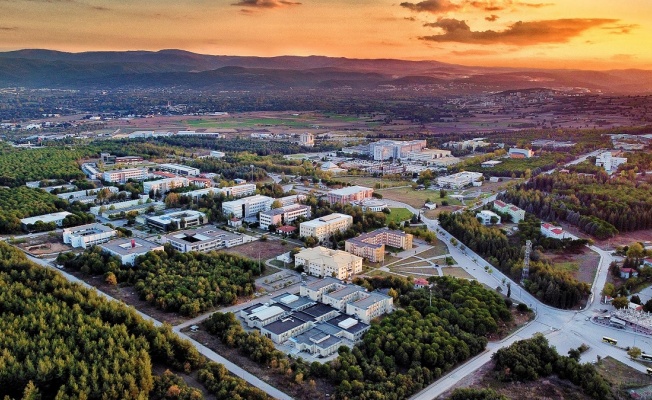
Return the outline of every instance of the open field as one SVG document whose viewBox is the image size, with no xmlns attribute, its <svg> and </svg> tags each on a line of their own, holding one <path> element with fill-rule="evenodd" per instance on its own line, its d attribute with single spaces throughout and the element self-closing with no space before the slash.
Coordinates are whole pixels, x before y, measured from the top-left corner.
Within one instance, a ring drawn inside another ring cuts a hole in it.
<svg viewBox="0 0 652 400">
<path fill-rule="evenodd" d="M 441 199 L 439 191 L 427 190 L 422 190 L 418 191 L 410 188 L 384 189 L 379 189 L 375 192 L 382 194 L 384 198 L 405 203 L 415 208 L 422 208 L 427 200 L 441 205 L 442 201 L 448 201 L 448 205 L 461 205 L 460 201 L 449 196 Z"/>
<path fill-rule="evenodd" d="M 72 247 L 63 243 L 62 235 L 52 232 L 45 235 L 41 235 L 18 240 L 15 246 L 36 256 L 56 254 L 73 250 Z"/>
<path fill-rule="evenodd" d="M 462 279 L 468 279 L 470 280 L 475 279 L 471 275 L 462 268 L 460 267 L 442 267 L 442 273 L 446 276 L 451 276 Z"/>
<path fill-rule="evenodd" d="M 404 221 L 410 220 L 413 215 L 408 209 L 404 208 L 391 208 L 391 213 L 386 216 L 386 220 L 388 224 L 393 221 L 397 225 Z"/>
<path fill-rule="evenodd" d="M 238 254 L 256 260 L 260 257 L 261 262 L 292 250 L 292 247 L 289 243 L 284 245 L 282 241 L 270 239 L 264 242 L 257 241 L 251 242 L 245 244 L 222 250 L 222 252 Z"/>
<path fill-rule="evenodd" d="M 441 256 L 449 254 L 447 247 L 441 240 L 437 239 L 428 245 L 433 247 L 417 254 L 417 256 L 423 258 L 429 258 Z"/>
<path fill-rule="evenodd" d="M 600 258 L 598 254 L 588 249 L 584 248 L 578 254 L 567 254 L 545 253 L 544 258 L 550 261 L 556 269 L 569 272 L 577 279 L 583 282 L 592 283 L 599 263 Z"/>
<path fill-rule="evenodd" d="M 359 176 L 338 176 L 336 179 L 339 181 L 350 183 L 349 184 L 376 188 L 377 183 L 382 188 L 386 188 L 407 186 L 411 187 L 412 182 L 407 180 L 396 180 L 382 179 L 373 177 Z"/>
<path fill-rule="evenodd" d="M 185 121 L 190 128 L 246 128 L 272 126 L 287 126 L 297 128 L 308 128 L 313 122 L 308 120 L 296 118 L 239 118 L 227 117 L 219 120 L 197 119 Z"/>
</svg>

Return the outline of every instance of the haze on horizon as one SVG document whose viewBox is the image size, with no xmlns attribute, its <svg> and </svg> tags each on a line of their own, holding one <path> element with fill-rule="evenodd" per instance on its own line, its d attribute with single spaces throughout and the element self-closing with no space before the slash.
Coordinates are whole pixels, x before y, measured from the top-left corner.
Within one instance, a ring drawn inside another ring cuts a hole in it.
<svg viewBox="0 0 652 400">
<path fill-rule="evenodd" d="M 412 60 L 431 60 L 468 65 L 591 69 L 652 68 L 652 53 L 648 49 L 652 39 L 652 2 L 648 0 L 628 0 L 617 5 L 607 0 L 424 0 L 403 1 L 375 0 L 173 0 L 132 0 L 125 2 L 110 0 L 0 0 L 0 51 L 28 48 L 42 48 L 74 52 L 106 50 L 154 50 L 175 48 L 206 54 L 268 56 L 287 55 L 318 55 L 355 58 L 392 58 Z"/>
</svg>

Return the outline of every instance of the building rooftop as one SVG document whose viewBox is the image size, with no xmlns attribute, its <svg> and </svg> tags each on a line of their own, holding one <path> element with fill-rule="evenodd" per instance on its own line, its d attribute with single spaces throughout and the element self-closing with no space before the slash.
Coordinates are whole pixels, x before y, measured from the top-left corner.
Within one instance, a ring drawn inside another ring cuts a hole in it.
<svg viewBox="0 0 652 400">
<path fill-rule="evenodd" d="M 317 303 L 301 311 L 315 318 L 319 318 L 325 315 L 334 311 L 339 311 L 334 308 L 328 305 L 321 303 Z"/>
<path fill-rule="evenodd" d="M 339 280 L 331 277 L 326 277 L 324 278 L 304 285 L 304 286 L 311 290 L 319 290 L 333 284 L 337 284 L 342 285 L 344 284 Z"/>
<path fill-rule="evenodd" d="M 282 232 L 283 233 L 290 233 L 296 230 L 297 228 L 293 226 L 285 225 L 283 226 L 279 227 L 275 230 Z"/>
<path fill-rule="evenodd" d="M 323 225 L 328 223 L 332 223 L 335 221 L 342 219 L 352 219 L 352 217 L 348 215 L 335 213 L 319 218 L 304 222 L 301 223 L 301 225 L 314 227 Z"/>
<path fill-rule="evenodd" d="M 309 321 L 304 320 L 299 317 L 295 314 L 279 320 L 273 322 L 263 327 L 266 330 L 275 334 L 280 335 L 304 324 Z"/>
<path fill-rule="evenodd" d="M 287 292 L 273 298 L 272 299 L 275 303 L 279 303 L 287 306 L 292 309 L 296 309 L 300 308 L 309 304 L 313 304 L 315 302 L 307 298 L 298 296 Z"/>
<path fill-rule="evenodd" d="M 64 229 L 64 233 L 69 233 L 74 234 L 78 236 L 83 236 L 92 235 L 98 233 L 109 232 L 114 230 L 114 229 L 102 224 L 98 223 L 93 223 L 91 224 L 81 225 L 79 226 L 67 228 Z"/>
<path fill-rule="evenodd" d="M 139 254 L 145 253 L 153 250 L 157 248 L 163 248 L 160 244 L 151 242 L 138 238 L 123 238 L 122 239 L 118 239 L 99 245 L 101 247 L 120 255 Z"/>
<path fill-rule="evenodd" d="M 330 266 L 336 268 L 344 264 L 348 264 L 354 262 L 361 261 L 362 258 L 342 250 L 335 250 L 320 246 L 304 249 L 295 255 L 295 259 L 298 257 L 306 260 L 310 263 L 320 263 L 324 266 Z"/>
<path fill-rule="evenodd" d="M 20 220 L 22 224 L 28 225 L 32 225 L 41 220 L 43 223 L 48 223 L 55 222 L 62 219 L 71 214 L 72 213 L 65 211 L 60 212 L 52 213 L 32 217 L 24 218 Z"/>
<path fill-rule="evenodd" d="M 325 294 L 323 295 L 327 295 L 332 298 L 339 300 L 348 295 L 352 294 L 356 292 L 367 292 L 365 291 L 367 290 L 360 286 L 354 285 L 346 285 L 346 286 L 337 290 Z"/>
<path fill-rule="evenodd" d="M 351 303 L 354 306 L 362 309 L 366 309 L 379 302 L 385 300 L 390 297 L 376 292 L 372 292 L 366 297 L 357 300 Z"/>
<path fill-rule="evenodd" d="M 343 314 L 328 320 L 324 322 L 338 329 L 342 329 L 346 331 L 354 334 L 366 329 L 370 326 L 348 315 Z"/>
<path fill-rule="evenodd" d="M 263 214 L 273 216 L 283 214 L 287 212 L 296 210 L 301 209 L 310 209 L 310 206 L 303 205 L 297 204 L 292 204 L 294 205 L 290 205 L 281 207 L 267 211 L 260 213 Z"/>
<path fill-rule="evenodd" d="M 329 193 L 335 195 L 339 195 L 343 196 L 355 194 L 360 192 L 363 191 L 374 190 L 371 188 L 359 186 L 351 186 L 349 187 L 345 187 L 343 188 L 330 191 Z"/>
<path fill-rule="evenodd" d="M 251 310 L 249 317 L 251 319 L 255 319 L 263 321 L 273 318 L 286 312 L 284 309 L 275 305 L 269 306 L 264 305 Z"/>
</svg>

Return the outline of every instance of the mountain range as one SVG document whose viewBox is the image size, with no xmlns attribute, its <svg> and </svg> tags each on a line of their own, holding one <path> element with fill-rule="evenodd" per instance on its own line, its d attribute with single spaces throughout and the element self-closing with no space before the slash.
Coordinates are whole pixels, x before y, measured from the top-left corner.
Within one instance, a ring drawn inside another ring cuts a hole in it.
<svg viewBox="0 0 652 400">
<path fill-rule="evenodd" d="M 391 59 L 355 59 L 318 56 L 290 56 L 268 57 L 206 55 L 179 50 L 70 53 L 38 49 L 0 52 L 0 87 L 52 88 L 69 89 L 92 89 L 171 88 L 205 90 L 283 90 L 302 88 L 326 89 L 341 88 L 369 89 L 427 85 L 437 85 L 450 91 L 460 87 L 467 91 L 478 91 L 535 88 L 567 89 L 578 88 L 618 94 L 643 94 L 652 92 L 652 70 L 611 70 L 607 71 L 476 67 L 449 64 L 437 61 L 411 61 Z"/>
</svg>

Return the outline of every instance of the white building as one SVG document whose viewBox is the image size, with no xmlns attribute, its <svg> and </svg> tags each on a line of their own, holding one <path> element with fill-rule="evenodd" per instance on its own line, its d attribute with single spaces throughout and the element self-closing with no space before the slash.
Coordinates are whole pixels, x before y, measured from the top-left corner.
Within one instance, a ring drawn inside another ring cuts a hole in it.
<svg viewBox="0 0 652 400">
<path fill-rule="evenodd" d="M 611 172 L 618 169 L 619 166 L 627 162 L 627 158 L 621 157 L 613 157 L 611 152 L 607 151 L 599 154 L 596 158 L 596 166 L 604 168 L 606 172 Z"/>
<path fill-rule="evenodd" d="M 534 156 L 534 152 L 530 149 L 510 148 L 508 153 L 509 157 L 514 158 L 530 158 Z"/>
<path fill-rule="evenodd" d="M 504 202 L 500 200 L 496 200 L 494 203 L 493 208 L 498 211 L 510 215 L 513 223 L 518 223 L 525 219 L 525 211 L 511 204 Z"/>
<path fill-rule="evenodd" d="M 232 201 L 224 202 L 223 201 L 222 208 L 223 213 L 227 216 L 232 216 L 236 218 L 247 218 L 256 217 L 258 213 L 270 210 L 274 199 L 268 196 L 256 195 L 254 196 L 247 197 Z"/>
<path fill-rule="evenodd" d="M 103 190 L 107 190 L 111 193 L 119 193 L 119 188 L 112 186 L 107 186 L 107 187 L 71 192 L 56 194 L 59 198 L 73 202 L 77 201 L 83 203 L 93 203 L 97 196 L 97 193 Z"/>
<path fill-rule="evenodd" d="M 482 178 L 482 174 L 475 172 L 468 172 L 465 171 L 447 176 L 437 178 L 437 183 L 439 186 L 454 189 L 460 189 L 470 185 Z"/>
<path fill-rule="evenodd" d="M 200 173 L 200 169 L 183 165 L 170 163 L 168 164 L 160 164 L 159 167 L 161 170 L 170 172 L 178 175 L 187 176 L 198 176 Z"/>
<path fill-rule="evenodd" d="M 107 171 L 102 174 L 102 179 L 107 182 L 125 183 L 129 180 L 142 181 L 148 178 L 148 173 L 146 169 L 134 168 L 127 169 Z"/>
<path fill-rule="evenodd" d="M 330 249 L 321 246 L 305 249 L 295 255 L 295 266 L 304 266 L 304 271 L 312 275 L 322 277 L 331 276 L 341 280 L 349 279 L 354 275 L 362 272 L 362 258 L 344 251 Z"/>
<path fill-rule="evenodd" d="M 21 224 L 24 226 L 33 225 L 39 222 L 46 224 L 51 223 L 55 223 L 58 227 L 62 226 L 64 220 L 68 215 L 72 215 L 71 213 L 66 211 L 59 212 L 53 213 L 21 219 Z"/>
<path fill-rule="evenodd" d="M 89 179 L 94 180 L 102 177 L 103 174 L 97 169 L 97 165 L 93 163 L 83 163 L 81 167 L 82 171 L 88 178 Z"/>
<path fill-rule="evenodd" d="M 195 230 L 185 230 L 162 236 L 161 240 L 163 244 L 169 243 L 175 249 L 181 252 L 188 252 L 192 251 L 205 252 L 218 249 L 230 247 L 243 243 L 244 235 L 232 233 L 212 227 L 207 227 Z"/>
<path fill-rule="evenodd" d="M 346 304 L 346 314 L 356 317 L 363 322 L 368 324 L 373 319 L 384 314 L 392 311 L 393 305 L 393 297 L 376 292 L 371 293 L 365 293 L 365 296 L 360 298 L 357 300 Z"/>
<path fill-rule="evenodd" d="M 146 217 L 146 223 L 147 225 L 156 229 L 164 231 L 169 231 L 188 228 L 202 225 L 208 222 L 208 220 L 205 214 L 201 212 L 193 210 L 183 210 L 164 214 L 165 215 Z"/>
<path fill-rule="evenodd" d="M 134 265 L 136 258 L 151 251 L 164 251 L 164 246 L 138 238 L 131 238 L 129 239 L 118 239 L 99 245 L 103 251 L 121 259 L 122 264 L 127 265 Z"/>
<path fill-rule="evenodd" d="M 501 220 L 500 216 L 493 212 L 489 210 L 482 210 L 476 214 L 476 218 L 484 225 L 500 224 Z M 496 222 L 492 222 L 492 218 L 494 218 Z"/>
<path fill-rule="evenodd" d="M 311 215 L 311 207 L 309 206 L 297 204 L 290 205 L 262 212 L 259 214 L 260 229 L 267 230 L 270 225 L 284 225 L 292 222 L 298 218 L 301 217 L 309 219 Z"/>
<path fill-rule="evenodd" d="M 388 204 L 384 201 L 379 199 L 372 198 L 368 198 L 360 201 L 356 201 L 351 204 L 361 207 L 363 212 L 369 211 L 374 212 L 381 212 L 385 209 L 388 208 Z"/>
<path fill-rule="evenodd" d="M 549 224 L 550 223 L 542 223 L 541 228 L 541 233 L 543 236 L 558 239 L 563 239 L 565 235 L 563 228 Z"/>
<path fill-rule="evenodd" d="M 173 178 L 167 178 L 158 180 L 143 182 L 143 189 L 144 193 L 157 192 L 160 194 L 164 194 L 173 189 L 180 187 L 184 187 L 189 186 L 189 181 L 187 178 L 179 177 Z"/>
<path fill-rule="evenodd" d="M 85 248 L 102 243 L 107 242 L 117 235 L 117 233 L 113 228 L 97 223 L 96 223 L 63 229 L 63 242 L 70 245 L 75 248 Z"/>
<path fill-rule="evenodd" d="M 165 209 L 165 203 L 152 201 L 148 202 L 148 196 L 142 195 L 140 199 L 131 200 L 99 206 L 95 206 L 90 208 L 91 213 L 97 216 L 101 216 L 105 218 L 109 218 L 112 216 L 118 215 L 124 212 L 126 214 L 130 212 L 134 212 L 141 214 L 146 212 L 151 209 L 155 211 Z"/>
<path fill-rule="evenodd" d="M 421 162 L 428 162 L 433 160 L 445 158 L 452 157 L 452 153 L 448 150 L 432 149 L 424 149 L 423 151 L 413 152 L 408 153 L 406 157 L 407 160 Z"/>
<path fill-rule="evenodd" d="M 302 146 L 309 147 L 313 147 L 315 143 L 314 140 L 314 135 L 310 133 L 302 133 L 300 136 L 299 144 Z"/>
<path fill-rule="evenodd" d="M 218 151 L 211 151 L 210 153 L 210 157 L 217 158 L 221 158 L 225 157 L 226 154 L 224 152 Z"/>
<path fill-rule="evenodd" d="M 310 237 L 312 236 L 316 238 L 321 242 L 329 238 L 334 232 L 343 232 L 353 225 L 353 216 L 338 213 L 334 213 L 329 215 L 309 221 L 303 222 L 300 225 L 300 237 Z"/>
<path fill-rule="evenodd" d="M 411 153 L 419 152 L 425 148 L 426 148 L 426 140 L 401 141 L 387 140 L 383 140 L 369 144 L 369 152 L 373 157 L 374 160 L 387 160 L 391 158 L 395 160 L 407 158 L 406 157 Z"/>
</svg>

